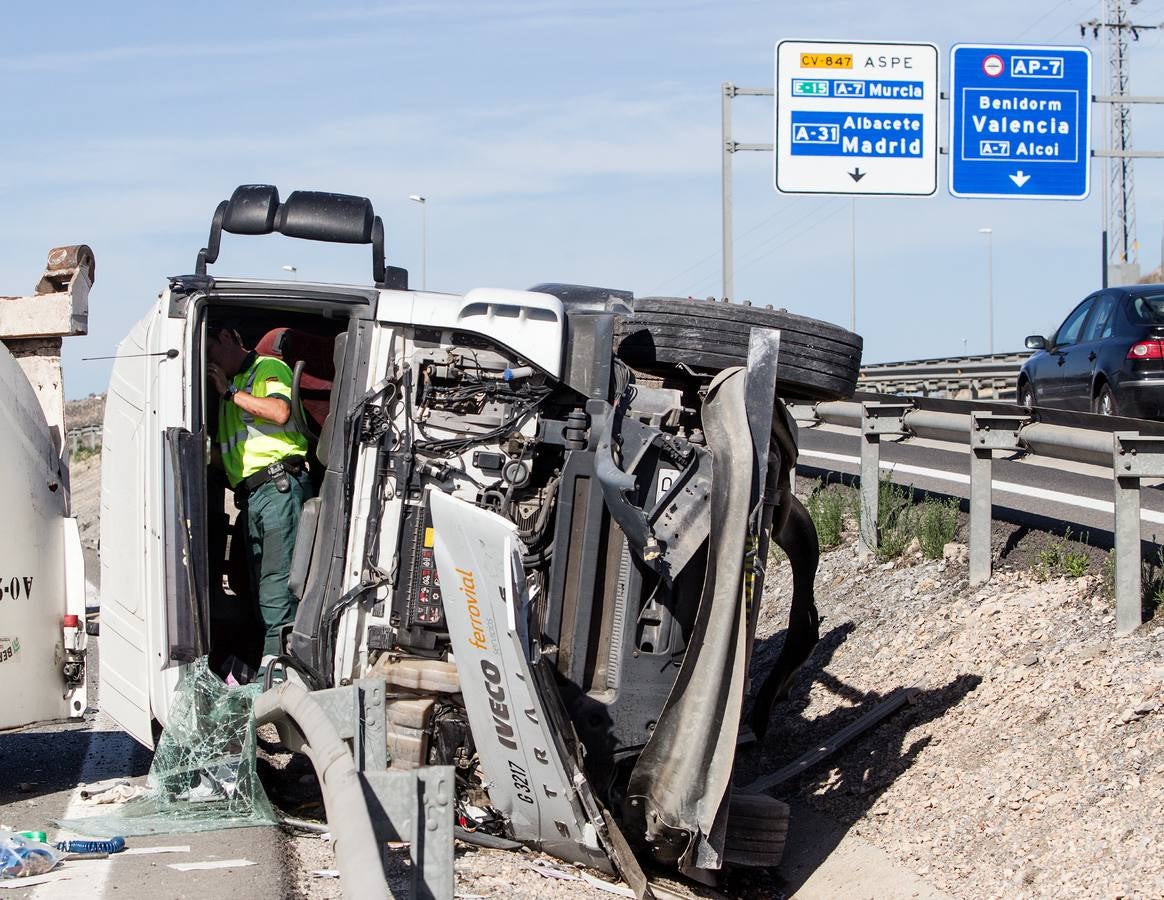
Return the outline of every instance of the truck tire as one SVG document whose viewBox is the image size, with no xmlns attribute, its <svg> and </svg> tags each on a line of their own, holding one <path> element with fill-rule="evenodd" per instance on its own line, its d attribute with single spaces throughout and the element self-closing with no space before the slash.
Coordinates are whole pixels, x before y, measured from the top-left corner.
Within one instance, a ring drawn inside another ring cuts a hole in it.
<svg viewBox="0 0 1164 900">
<path fill-rule="evenodd" d="M 765 795 L 753 794 L 732 794 L 730 801 L 726 830 L 723 862 L 735 865 L 754 867 L 770 867 L 778 865 L 784 852 L 789 826 L 789 805 Z"/>
<path fill-rule="evenodd" d="M 777 375 L 777 393 L 783 398 L 816 401 L 848 398 L 855 389 L 861 361 L 862 337 L 836 325 L 778 310 L 681 298 L 644 297 L 634 299 L 634 318 L 616 320 L 615 343 L 617 356 L 633 368 L 656 373 L 673 372 L 677 365 L 711 373 L 746 363 L 750 328 L 756 326 L 782 330 Z"/>
</svg>

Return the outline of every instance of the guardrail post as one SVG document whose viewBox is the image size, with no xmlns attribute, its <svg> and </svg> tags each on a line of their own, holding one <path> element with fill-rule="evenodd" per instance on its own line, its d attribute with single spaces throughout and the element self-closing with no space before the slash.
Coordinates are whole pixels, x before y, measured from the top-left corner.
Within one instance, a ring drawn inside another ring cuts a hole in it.
<svg viewBox="0 0 1164 900">
<path fill-rule="evenodd" d="M 903 420 L 904 414 L 913 408 L 913 404 L 864 402 L 862 406 L 862 428 L 860 479 L 860 540 L 864 549 L 875 551 L 878 545 L 879 474 L 880 439 L 883 434 L 899 435 L 906 432 Z"/>
<path fill-rule="evenodd" d="M 969 542 L 969 582 L 972 587 L 990 580 L 992 572 L 991 532 L 992 512 L 992 462 L 994 450 L 1020 450 L 1019 430 L 1029 417 L 971 411 L 970 441 L 972 453 L 970 467 L 971 484 Z"/>
<path fill-rule="evenodd" d="M 1114 432 L 1113 437 L 1113 472 L 1115 476 L 1114 509 L 1116 606 L 1115 615 L 1117 636 L 1127 635 L 1142 623 L 1141 528 L 1140 521 L 1140 478 L 1164 478 L 1164 437 L 1149 437 L 1136 432 Z"/>
</svg>

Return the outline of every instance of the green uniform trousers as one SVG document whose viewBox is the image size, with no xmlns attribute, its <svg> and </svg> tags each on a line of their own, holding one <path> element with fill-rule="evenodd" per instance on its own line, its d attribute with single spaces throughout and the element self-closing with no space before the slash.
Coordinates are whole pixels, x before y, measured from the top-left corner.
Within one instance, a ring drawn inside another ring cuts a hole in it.
<svg viewBox="0 0 1164 900">
<path fill-rule="evenodd" d="M 281 494 L 273 482 L 263 484 L 246 497 L 246 517 L 251 583 L 257 602 L 259 616 L 265 629 L 263 656 L 279 655 L 283 652 L 280 636 L 283 626 L 293 623 L 299 602 L 288 588 L 288 577 L 303 503 L 313 496 L 313 487 L 306 472 L 290 476 L 290 491 Z"/>
</svg>

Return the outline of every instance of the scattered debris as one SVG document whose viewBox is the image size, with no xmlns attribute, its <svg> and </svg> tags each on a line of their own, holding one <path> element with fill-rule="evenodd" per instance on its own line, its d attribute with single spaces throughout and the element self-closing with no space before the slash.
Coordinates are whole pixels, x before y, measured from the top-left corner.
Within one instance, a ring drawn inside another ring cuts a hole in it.
<svg viewBox="0 0 1164 900">
<path fill-rule="evenodd" d="M 15 879 L 0 879 L 0 889 L 22 889 L 42 884 L 51 883 L 67 880 L 74 877 L 78 874 L 75 870 L 60 869 L 42 875 L 26 877 Z"/>
<path fill-rule="evenodd" d="M 524 867 L 547 878 L 562 880 L 579 880 L 579 876 L 568 872 L 555 865 L 543 862 L 533 864 L 528 864 Z"/>
<path fill-rule="evenodd" d="M 93 792 L 83 789 L 80 793 L 81 800 L 88 805 L 119 804 L 149 794 L 149 789 L 143 785 L 134 785 L 124 782 Z"/>
<path fill-rule="evenodd" d="M 255 862 L 245 859 L 230 859 L 226 860 L 211 860 L 187 863 L 168 864 L 168 867 L 182 872 L 246 867 L 256 865 Z"/>
<path fill-rule="evenodd" d="M 162 846 L 127 848 L 124 855 L 141 855 L 189 852 L 191 848 L 189 845 L 174 845 L 170 846 Z"/>
<path fill-rule="evenodd" d="M 608 882 L 582 870 L 581 877 L 588 884 L 600 890 L 620 896 L 631 898 L 635 898 L 635 893 L 629 886 L 619 883 Z"/>
</svg>

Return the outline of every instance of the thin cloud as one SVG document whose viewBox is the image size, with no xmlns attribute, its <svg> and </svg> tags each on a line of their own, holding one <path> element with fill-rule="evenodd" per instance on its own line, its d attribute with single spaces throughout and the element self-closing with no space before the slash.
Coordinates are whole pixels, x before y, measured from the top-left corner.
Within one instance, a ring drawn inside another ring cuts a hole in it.
<svg viewBox="0 0 1164 900">
<path fill-rule="evenodd" d="M 356 47 L 382 46 L 383 40 L 376 36 L 355 34 L 331 37 L 289 38 L 231 44 L 185 44 L 178 51 L 170 44 L 145 44 L 98 49 L 4 57 L 0 58 L 0 71 L 28 71 L 74 69 L 158 59 L 187 61 L 195 59 L 245 57 L 306 51 L 315 52 L 330 49 L 348 49 Z"/>
</svg>

